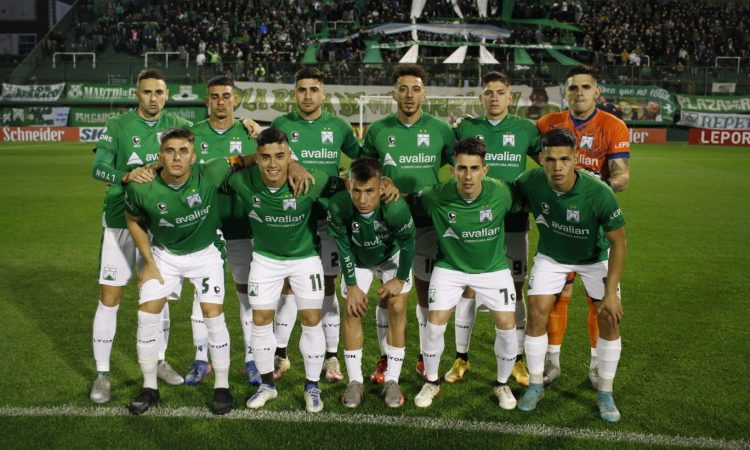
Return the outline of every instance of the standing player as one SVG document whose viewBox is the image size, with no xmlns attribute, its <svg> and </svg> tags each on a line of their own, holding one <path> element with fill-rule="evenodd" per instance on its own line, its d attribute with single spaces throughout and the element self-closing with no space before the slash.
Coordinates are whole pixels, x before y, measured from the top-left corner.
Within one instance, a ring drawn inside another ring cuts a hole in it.
<svg viewBox="0 0 750 450">
<path fill-rule="evenodd" d="M 223 313 L 224 285 L 223 242 L 219 233 L 218 191 L 232 173 L 244 167 L 249 157 L 220 158 L 191 169 L 196 160 L 193 133 L 183 129 L 170 129 L 163 134 L 159 158 L 163 167 L 153 181 L 141 184 L 133 183 L 126 187 L 125 202 L 127 226 L 133 240 L 146 263 L 140 273 L 137 342 L 138 360 L 144 376 L 143 389 L 129 406 L 129 411 L 136 415 L 146 412 L 159 398 L 157 383 L 157 367 L 161 314 L 167 300 L 179 300 L 183 278 L 189 278 L 195 287 L 208 333 L 208 343 L 215 372 L 214 392 L 211 410 L 214 414 L 225 414 L 231 410 L 233 400 L 229 390 L 228 375 L 230 359 L 229 336 Z M 151 243 L 148 232 L 154 237 Z"/>
<path fill-rule="evenodd" d="M 597 403 L 602 419 L 609 422 L 619 422 L 620 416 L 612 395 L 613 382 L 621 352 L 619 325 L 623 312 L 619 294 L 619 282 L 623 271 L 626 252 L 625 222 L 612 190 L 599 180 L 582 170 L 576 170 L 576 150 L 578 138 L 567 130 L 555 129 L 543 135 L 541 159 L 543 168 L 524 172 L 516 182 L 516 187 L 531 209 L 539 230 L 539 243 L 529 281 L 529 313 L 525 346 L 530 376 L 530 386 L 518 403 L 519 410 L 532 411 L 544 396 L 543 373 L 548 342 L 546 329 L 548 317 L 569 273 L 574 272 L 580 274 L 587 291 L 594 299 L 600 333 L 597 340 L 598 360 L 598 388 Z"/>
<path fill-rule="evenodd" d="M 208 81 L 205 102 L 210 118 L 194 125 L 191 130 L 195 135 L 195 146 L 200 164 L 217 157 L 252 155 L 255 151 L 256 145 L 254 140 L 249 137 L 240 120 L 232 117 L 236 101 L 234 81 L 227 76 L 218 76 Z M 245 362 L 245 372 L 250 383 L 261 384 L 253 359 L 251 342 L 252 330 L 252 319 L 247 292 L 247 280 L 252 252 L 252 245 L 249 220 L 239 199 L 232 193 L 220 192 L 218 199 L 221 221 L 221 228 L 226 244 L 227 256 L 240 305 L 240 318 L 243 330 Z M 211 372 L 211 366 L 208 362 L 208 331 L 204 323 L 200 303 L 196 297 L 193 304 L 192 321 L 193 340 L 196 347 L 195 359 L 185 379 L 185 384 L 192 385 L 200 383 L 205 375 Z"/>
<path fill-rule="evenodd" d="M 403 199 L 388 203 L 380 199 L 384 192 L 379 162 L 372 158 L 362 158 L 354 161 L 350 168 L 350 192 L 341 192 L 332 197 L 329 204 L 328 219 L 329 232 L 336 242 L 342 269 L 341 292 L 345 299 L 344 351 L 349 383 L 340 401 L 345 407 L 354 408 L 362 404 L 364 391 L 361 365 L 363 344 L 362 318 L 368 309 L 368 291 L 375 276 L 382 281 L 378 295 L 388 303 L 389 325 L 386 342 L 379 345 L 385 350 L 388 360 L 383 397 L 387 406 L 397 408 L 404 404 L 404 398 L 398 383 L 405 354 L 406 328 L 406 307 L 411 286 L 411 269 L 415 247 L 415 232 L 414 223 L 408 206 Z"/>
<path fill-rule="evenodd" d="M 620 192 L 628 188 L 629 174 L 630 142 L 627 127 L 624 122 L 611 114 L 596 108 L 596 100 L 600 95 L 596 71 L 589 66 L 574 66 L 568 73 L 565 85 L 566 97 L 570 110 L 546 115 L 539 119 L 537 125 L 542 135 L 554 128 L 563 128 L 573 133 L 578 140 L 577 153 L 577 167 L 591 172 L 611 187 L 614 192 Z M 545 383 L 550 383 L 560 375 L 560 350 L 567 323 L 567 306 L 572 293 L 575 274 L 571 274 L 552 311 L 548 325 L 549 340 L 550 344 L 545 373 Z M 591 360 L 589 374 L 590 380 L 596 389 L 597 383 L 597 357 L 596 348 L 598 332 L 598 323 L 595 306 L 588 296 L 589 304 L 588 326 L 591 350 Z"/>
<path fill-rule="evenodd" d="M 454 167 L 450 169 L 455 179 L 421 190 L 413 201 L 429 214 L 440 237 L 438 257 L 429 285 L 429 311 L 426 338 L 423 342 L 423 352 L 427 381 L 414 400 L 417 407 L 429 407 L 440 392 L 438 369 L 444 346 L 444 333 L 453 309 L 460 301 L 461 294 L 468 288 L 474 290 L 478 303 L 489 308 L 495 327 L 494 351 L 497 361 L 497 376 L 493 391 L 502 409 L 515 409 L 516 401 L 507 383 L 515 362 L 517 353 L 517 337 L 515 329 L 515 290 L 506 255 L 504 240 L 504 218 L 509 211 L 520 209 L 518 204 L 514 204 L 511 190 L 504 181 L 484 177 L 489 170 L 485 160 L 486 152 L 484 143 L 478 138 L 469 138 L 455 143 Z"/>
<path fill-rule="evenodd" d="M 498 72 L 489 72 L 482 79 L 483 90 L 479 96 L 485 112 L 484 116 L 463 119 L 456 131 L 458 139 L 475 137 L 483 141 L 487 151 L 486 158 L 489 176 L 511 183 L 526 169 L 527 155 L 538 161 L 540 136 L 537 128 L 531 121 L 509 113 L 508 106 L 513 102 L 509 78 L 505 74 Z M 511 212 L 506 215 L 504 220 L 505 242 L 509 267 L 512 273 L 516 295 L 516 330 L 518 341 L 518 353 L 512 373 L 518 384 L 528 386 L 528 371 L 522 358 L 523 350 L 523 338 L 525 334 L 526 312 L 523 295 L 523 286 L 528 270 L 528 239 L 529 221 L 527 212 Z M 458 382 L 470 368 L 468 357 L 469 342 L 475 316 L 475 302 L 473 298 L 458 303 L 455 313 L 456 359 L 452 368 L 444 375 L 447 382 Z"/>
<path fill-rule="evenodd" d="M 338 176 L 342 152 L 353 159 L 358 156 L 360 149 L 359 143 L 350 124 L 341 118 L 322 110 L 326 95 L 323 72 L 316 68 L 309 67 L 296 72 L 294 92 L 297 110 L 276 118 L 270 125 L 285 132 L 289 139 L 289 146 L 304 168 L 321 170 L 330 176 Z M 326 352 L 324 367 L 326 379 L 330 381 L 339 381 L 343 379 L 337 355 L 340 325 L 339 305 L 336 298 L 334 282 L 338 272 L 336 246 L 326 229 L 325 216 L 321 208 L 317 207 L 313 211 L 317 219 L 318 233 L 321 243 L 321 258 L 324 269 L 325 295 L 322 307 L 322 320 L 326 343 Z M 277 345 L 275 360 L 276 376 L 280 377 L 290 366 L 287 354 L 287 346 L 297 313 L 294 295 L 287 284 L 281 295 L 275 321 Z"/>
<path fill-rule="evenodd" d="M 159 137 L 166 129 L 191 126 L 190 122 L 174 115 L 162 113 L 169 93 L 163 74 L 155 69 L 144 69 L 138 74 L 135 97 L 138 102 L 138 108 L 110 119 L 96 146 L 96 154 L 93 164 L 93 177 L 108 184 L 104 202 L 103 227 L 99 280 L 101 295 L 93 324 L 93 352 L 96 363 L 97 375 L 89 397 L 95 403 L 107 403 L 110 398 L 110 357 L 117 324 L 116 319 L 123 288 L 130 280 L 136 266 L 137 250 L 127 230 L 124 209 L 124 187 L 131 182 L 146 182 L 153 179 L 153 174 L 142 166 L 156 162 L 159 154 Z M 159 350 L 158 377 L 169 384 L 182 384 L 183 378 L 164 360 L 170 325 L 168 306 L 165 305 L 160 325 L 164 335 L 158 338 Z"/>
<path fill-rule="evenodd" d="M 287 176 L 290 164 L 294 164 L 284 131 L 269 127 L 260 134 L 255 155 L 258 166 L 232 176 L 228 182 L 242 201 L 248 213 L 254 237 L 254 248 L 248 282 L 248 293 L 253 315 L 252 339 L 255 361 L 262 380 L 261 388 L 246 402 L 249 408 L 260 408 L 277 395 L 273 377 L 276 342 L 272 323 L 284 281 L 287 277 L 295 293 L 302 328 L 300 347 L 304 362 L 306 377 L 304 398 L 308 412 L 322 412 L 323 406 L 318 385 L 325 354 L 325 338 L 321 323 L 321 307 L 324 295 L 322 264 L 315 245 L 316 224 L 310 219 L 313 203 L 324 194 L 325 188 L 340 189 L 339 180 L 313 168 L 316 185 L 307 193 L 295 197 L 287 182 Z"/>
<path fill-rule="evenodd" d="M 453 131 L 448 125 L 423 111 L 422 104 L 428 95 L 425 86 L 428 75 L 421 66 L 410 64 L 397 65 L 392 73 L 393 97 L 397 104 L 397 112 L 376 121 L 368 127 L 363 144 L 362 155 L 379 159 L 385 175 L 392 179 L 395 185 L 403 194 L 414 193 L 423 188 L 437 183 L 439 170 L 443 165 L 452 163 L 452 148 L 455 138 Z M 421 349 L 427 324 L 429 282 L 437 250 L 435 230 L 427 217 L 415 217 L 416 233 L 416 254 L 413 267 L 418 301 L 416 312 L 419 325 L 420 349 L 417 371 L 424 375 L 424 365 Z M 376 310 L 376 321 L 379 337 L 388 329 L 387 305 L 382 302 Z M 382 354 L 376 370 L 371 376 L 372 382 L 383 383 L 387 358 Z"/>
</svg>

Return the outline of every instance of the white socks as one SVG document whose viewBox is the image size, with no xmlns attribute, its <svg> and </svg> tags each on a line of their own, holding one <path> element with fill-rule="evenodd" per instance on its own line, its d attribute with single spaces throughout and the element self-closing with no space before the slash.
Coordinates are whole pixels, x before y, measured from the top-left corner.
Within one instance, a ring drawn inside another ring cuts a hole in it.
<svg viewBox="0 0 750 450">
<path fill-rule="evenodd" d="M 524 300 L 522 296 L 517 295 L 516 308 L 515 312 L 516 330 L 518 345 L 518 355 L 522 355 L 524 352 L 524 344 L 526 321 L 526 306 Z"/>
<path fill-rule="evenodd" d="M 247 293 L 237 292 L 239 303 L 239 314 L 243 332 L 245 362 L 251 361 L 253 360 L 252 337 L 252 312 Z"/>
<path fill-rule="evenodd" d="M 545 360 L 545 354 L 547 353 L 548 341 L 548 337 L 546 333 L 542 335 L 534 337 L 527 335 L 525 337 L 525 351 L 530 377 L 530 384 L 543 384 L 543 375 Z"/>
<path fill-rule="evenodd" d="M 439 362 L 445 347 L 444 340 L 444 335 L 446 328 L 446 324 L 440 325 L 436 325 L 428 322 L 426 328 L 425 339 L 422 344 L 422 352 L 425 368 L 425 372 L 429 381 L 437 381 L 439 378 L 438 374 L 439 366 Z"/>
<path fill-rule="evenodd" d="M 169 302 L 165 302 L 164 306 L 161 313 L 161 327 L 162 335 L 160 344 L 159 349 L 158 358 L 160 361 L 165 359 L 165 355 L 168 344 L 169 339 L 170 327 L 170 323 Z"/>
<path fill-rule="evenodd" d="M 385 381 L 394 381 L 398 383 L 405 355 L 405 347 L 393 347 L 386 344 L 387 366 L 385 374 Z"/>
<path fill-rule="evenodd" d="M 154 314 L 145 312 L 138 310 L 138 317 L 137 340 L 137 352 L 139 364 L 144 376 L 143 388 L 157 389 L 157 369 L 159 346 L 161 342 L 161 314 Z"/>
<path fill-rule="evenodd" d="M 344 358 L 349 382 L 356 381 L 360 383 L 364 383 L 361 364 L 362 356 L 362 348 L 354 350 L 344 350 Z"/>
<path fill-rule="evenodd" d="M 230 337 L 226 326 L 224 314 L 223 313 L 215 317 L 204 319 L 208 334 L 208 340 L 215 377 L 214 388 L 229 388 L 228 376 L 230 361 Z"/>
<path fill-rule="evenodd" d="M 497 381 L 504 384 L 506 383 L 511 373 L 515 363 L 518 347 L 517 337 L 515 329 L 504 330 L 495 328 L 496 334 L 494 346 L 494 350 L 497 362 Z"/>
<path fill-rule="evenodd" d="M 421 307 L 418 303 L 416 306 L 416 315 L 419 327 L 419 334 L 420 354 L 423 354 L 423 348 L 426 337 L 425 338 L 427 326 L 428 307 Z"/>
<path fill-rule="evenodd" d="M 277 307 L 274 321 L 275 323 L 275 331 L 277 346 L 280 347 L 287 347 L 297 316 L 297 306 L 294 294 L 281 294 Z"/>
<path fill-rule="evenodd" d="M 252 329 L 252 338 L 254 354 L 257 369 L 261 375 L 273 372 L 274 368 L 274 353 L 276 349 L 276 338 L 273 331 L 273 325 L 270 324 L 261 326 L 254 325 Z"/>
<path fill-rule="evenodd" d="M 315 382 L 319 381 L 323 365 L 325 354 L 325 337 L 321 322 L 316 325 L 308 327 L 303 325 L 301 327 L 302 330 L 300 338 L 299 346 L 304 362 L 306 378 L 307 380 Z"/>
<path fill-rule="evenodd" d="M 474 298 L 461 297 L 455 309 L 455 324 L 454 322 L 455 331 L 456 351 L 459 353 L 468 353 L 472 329 L 475 317 L 476 306 L 476 302 Z"/>
<path fill-rule="evenodd" d="M 191 318 L 191 325 L 194 345 L 196 349 L 195 360 L 208 361 L 208 331 L 205 324 L 201 307 L 198 298 L 194 296 Z"/>
<path fill-rule="evenodd" d="M 621 353 L 621 337 L 611 341 L 599 337 L 597 341 L 598 369 L 599 380 L 598 389 L 600 391 L 611 392 L 613 383 Z"/>
<path fill-rule="evenodd" d="M 99 300 L 93 323 L 93 351 L 97 372 L 109 372 L 110 368 L 110 360 L 113 342 L 116 331 L 117 321 L 116 322 L 119 305 L 111 307 L 105 306 Z"/>
<path fill-rule="evenodd" d="M 561 345 L 549 345 L 547 351 L 546 360 L 556 367 L 560 367 L 560 357 Z"/>
<path fill-rule="evenodd" d="M 321 311 L 321 321 L 325 339 L 326 352 L 336 353 L 338 350 L 339 341 L 340 319 L 339 303 L 338 302 L 335 294 L 333 295 L 326 295 L 323 300 Z"/>
</svg>

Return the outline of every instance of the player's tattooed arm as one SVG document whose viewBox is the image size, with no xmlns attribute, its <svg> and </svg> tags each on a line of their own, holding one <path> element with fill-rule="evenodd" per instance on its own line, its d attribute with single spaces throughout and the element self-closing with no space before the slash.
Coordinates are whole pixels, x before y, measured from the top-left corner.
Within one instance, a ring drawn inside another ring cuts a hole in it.
<svg viewBox="0 0 750 450">
<path fill-rule="evenodd" d="M 609 166 L 610 176 L 607 182 L 615 192 L 620 192 L 626 190 L 629 184 L 629 158 L 616 158 L 608 161 Z"/>
<path fill-rule="evenodd" d="M 241 155 L 239 156 L 231 156 L 227 158 L 230 166 L 230 175 L 239 171 L 244 168 L 248 168 L 256 164 L 256 160 L 254 155 Z"/>
<path fill-rule="evenodd" d="M 262 127 L 256 122 L 250 118 L 241 119 L 242 123 L 248 134 L 253 138 L 257 138 L 261 131 L 262 131 Z"/>
</svg>

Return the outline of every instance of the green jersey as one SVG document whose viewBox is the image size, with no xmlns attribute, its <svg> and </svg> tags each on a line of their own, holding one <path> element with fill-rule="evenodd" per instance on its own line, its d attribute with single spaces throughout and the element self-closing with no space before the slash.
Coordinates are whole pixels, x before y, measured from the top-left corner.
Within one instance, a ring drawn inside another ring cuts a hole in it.
<svg viewBox="0 0 750 450">
<path fill-rule="evenodd" d="M 290 147 L 301 164 L 307 169 L 317 169 L 326 173 L 330 176 L 338 176 L 342 151 L 353 160 L 359 156 L 360 146 L 352 126 L 343 119 L 328 112 L 323 112 L 317 120 L 309 121 L 302 118 L 296 110 L 285 115 L 278 117 L 272 122 L 271 126 L 283 130 L 287 135 Z"/>
<path fill-rule="evenodd" d="M 353 204 L 349 192 L 340 192 L 329 199 L 328 228 L 330 236 L 336 240 L 342 274 L 347 285 L 352 286 L 356 285 L 355 267 L 374 267 L 386 261 L 400 250 L 397 278 L 407 281 L 415 253 L 415 226 L 408 206 L 403 199 L 388 203 L 382 202 L 375 211 L 366 215 L 359 213 Z"/>
<path fill-rule="evenodd" d="M 541 167 L 524 173 L 515 182 L 516 189 L 529 205 L 534 216 L 539 232 L 538 252 L 547 256 L 562 264 L 590 264 L 608 259 L 609 243 L 604 233 L 625 226 L 625 221 L 612 190 L 599 179 L 581 170 L 577 170 L 577 179 L 570 192 L 562 194 L 555 191 L 549 185 L 546 174 Z"/>
<path fill-rule="evenodd" d="M 498 271 L 508 268 L 504 239 L 505 235 L 503 221 L 508 212 L 521 210 L 521 205 L 514 198 L 511 188 L 505 181 L 489 178 L 483 178 L 481 194 L 471 202 L 461 198 L 457 190 L 456 181 L 452 180 L 424 189 L 414 197 L 413 201 L 431 217 L 438 237 L 438 253 L 436 266 L 466 273 L 481 273 Z"/>
<path fill-rule="evenodd" d="M 160 176 L 147 183 L 129 183 L 126 187 L 125 199 L 124 203 L 126 211 L 133 216 L 146 216 L 149 230 L 153 236 L 152 245 L 161 246 L 175 254 L 180 255 L 196 252 L 214 244 L 221 248 L 222 242 L 217 231 L 220 225 L 218 205 L 218 191 L 231 173 L 228 161 L 222 157 L 206 163 L 194 166 L 187 181 L 179 187 L 170 186 Z"/>
<path fill-rule="evenodd" d="M 207 119 L 196 124 L 190 129 L 195 135 L 195 150 L 200 163 L 218 157 L 225 158 L 231 156 L 249 155 L 255 153 L 257 143 L 248 134 L 240 120 L 235 119 L 232 127 L 221 133 L 213 129 Z M 218 206 L 220 211 L 221 227 L 225 239 L 229 240 L 238 239 L 251 239 L 250 225 L 243 205 L 235 193 L 220 192 Z"/>
<path fill-rule="evenodd" d="M 318 255 L 317 225 L 311 218 L 311 212 L 314 202 L 321 197 L 343 188 L 343 184 L 338 177 L 329 177 L 324 172 L 314 169 L 310 171 L 316 182 L 307 193 L 295 198 L 287 183 L 277 189 L 269 189 L 263 182 L 258 165 L 243 170 L 230 177 L 229 185 L 237 194 L 247 210 L 254 237 L 254 250 L 260 254 L 278 260 L 299 259 Z"/>
<path fill-rule="evenodd" d="M 107 120 L 105 129 L 96 145 L 96 152 L 93 164 L 93 178 L 109 183 L 104 200 L 104 220 L 106 227 L 126 229 L 124 213 L 124 187 L 121 182 L 122 177 L 134 168 L 153 163 L 157 161 L 160 148 L 160 135 L 169 128 L 187 128 L 191 126 L 190 122 L 178 116 L 165 113 L 161 114 L 159 120 L 154 123 L 146 121 L 137 114 L 135 109 Z"/>
</svg>

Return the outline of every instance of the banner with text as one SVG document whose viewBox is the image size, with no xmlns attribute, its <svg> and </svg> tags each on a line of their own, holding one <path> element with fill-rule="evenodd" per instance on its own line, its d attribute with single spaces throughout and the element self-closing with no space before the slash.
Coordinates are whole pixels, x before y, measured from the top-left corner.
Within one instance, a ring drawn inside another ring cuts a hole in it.
<svg viewBox="0 0 750 450">
<path fill-rule="evenodd" d="M 716 114 L 688 111 L 682 111 L 680 119 L 677 123 L 679 125 L 695 128 L 735 130 L 750 130 L 750 115 L 728 114 Z"/>
<path fill-rule="evenodd" d="M 16 102 L 51 102 L 56 101 L 61 97 L 66 83 L 34 85 L 19 85 L 7 83 L 2 83 L 2 95 L 0 95 L 0 100 Z"/>
<path fill-rule="evenodd" d="M 81 103 L 104 103 L 130 105 L 136 104 L 136 96 L 135 98 L 136 87 L 131 85 L 86 84 L 80 83 L 69 83 L 66 92 L 64 100 L 68 103 L 72 104 Z M 176 85 L 168 84 L 169 95 L 167 101 L 169 103 L 173 102 L 194 105 L 202 104 L 207 91 L 205 84 L 191 85 Z"/>
<path fill-rule="evenodd" d="M 0 108 L 0 125 L 5 126 L 66 126 L 68 119 L 70 107 L 55 107 L 41 106 L 39 107 L 5 108 Z"/>
<path fill-rule="evenodd" d="M 97 108 L 71 107 L 70 117 L 68 125 L 72 126 L 87 127 L 104 127 L 107 121 L 111 118 L 127 111 L 129 108 L 125 107 L 107 108 Z M 178 115 L 194 123 L 198 122 L 207 118 L 207 112 L 205 107 L 167 107 L 164 111 Z"/>
<path fill-rule="evenodd" d="M 80 142 L 79 128 L 75 127 L 2 127 L 0 130 L 0 141 L 9 142 Z"/>
<path fill-rule="evenodd" d="M 725 146 L 743 146 L 750 147 L 750 130 L 717 130 L 707 129 L 691 128 L 689 132 L 689 143 L 692 144 L 718 145 Z"/>
<path fill-rule="evenodd" d="M 674 96 L 682 110 L 705 112 L 732 113 L 746 113 L 750 112 L 750 96 L 726 96 L 718 97 L 675 94 Z"/>
<path fill-rule="evenodd" d="M 656 85 L 644 86 L 602 84 L 600 86 L 601 95 L 597 105 L 601 109 L 616 115 L 630 125 L 661 123 L 667 125 L 673 123 L 674 114 L 676 110 L 676 104 L 668 91 Z"/>
</svg>

